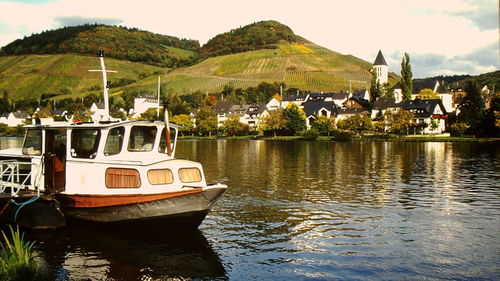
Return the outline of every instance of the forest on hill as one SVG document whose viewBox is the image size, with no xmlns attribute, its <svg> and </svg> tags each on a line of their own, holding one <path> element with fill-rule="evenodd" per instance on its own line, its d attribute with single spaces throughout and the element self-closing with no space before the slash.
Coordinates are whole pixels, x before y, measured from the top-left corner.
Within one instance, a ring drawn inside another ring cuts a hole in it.
<svg viewBox="0 0 500 281">
<path fill-rule="evenodd" d="M 171 36 L 162 35 L 140 30 L 135 28 L 129 28 L 118 26 L 110 26 L 99 24 L 85 24 L 85 25 L 65 27 L 59 29 L 46 31 L 13 41 L 0 49 L 0 56 L 36 54 L 68 54 L 97 55 L 99 50 L 104 50 L 107 57 L 137 62 L 141 62 L 152 65 L 172 68 L 194 64 L 197 60 L 200 47 L 199 42 L 195 40 L 181 39 Z"/>
<path fill-rule="evenodd" d="M 201 49 L 201 55 L 204 57 L 210 57 L 244 52 L 265 49 L 275 49 L 278 47 L 274 44 L 283 43 L 309 43 L 308 41 L 299 36 L 295 35 L 293 31 L 287 26 L 275 21 L 261 21 L 220 34 L 209 40 Z"/>
</svg>

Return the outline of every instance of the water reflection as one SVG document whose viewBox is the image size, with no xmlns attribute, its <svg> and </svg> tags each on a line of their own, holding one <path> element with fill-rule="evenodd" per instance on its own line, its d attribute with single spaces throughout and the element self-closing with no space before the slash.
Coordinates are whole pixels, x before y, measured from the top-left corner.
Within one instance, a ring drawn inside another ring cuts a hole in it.
<svg viewBox="0 0 500 281">
<path fill-rule="evenodd" d="M 136 227 L 132 225 L 113 227 L 91 225 L 71 224 L 63 229 L 51 232 L 29 232 L 29 238 L 39 241 L 38 247 L 55 274 L 58 280 L 166 280 L 170 278 L 224 278 L 226 273 L 219 258 L 202 233 L 198 230 L 180 231 L 171 226 L 143 227 Z"/>
</svg>

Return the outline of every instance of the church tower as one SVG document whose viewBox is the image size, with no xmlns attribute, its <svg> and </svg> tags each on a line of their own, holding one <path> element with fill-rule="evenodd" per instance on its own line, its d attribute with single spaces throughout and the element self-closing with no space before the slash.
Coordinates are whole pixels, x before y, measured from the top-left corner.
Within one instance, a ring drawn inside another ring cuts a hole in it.
<svg viewBox="0 0 500 281">
<path fill-rule="evenodd" d="M 388 82 L 388 66 L 383 55 L 382 54 L 381 50 L 379 50 L 378 54 L 373 64 L 373 67 L 376 71 L 377 79 L 381 85 Z"/>
</svg>

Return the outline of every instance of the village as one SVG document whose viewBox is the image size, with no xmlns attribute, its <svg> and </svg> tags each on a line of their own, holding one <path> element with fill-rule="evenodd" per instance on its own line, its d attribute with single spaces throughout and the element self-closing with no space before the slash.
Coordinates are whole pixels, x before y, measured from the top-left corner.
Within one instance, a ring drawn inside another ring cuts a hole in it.
<svg viewBox="0 0 500 281">
<path fill-rule="evenodd" d="M 373 97 L 369 89 L 361 90 L 333 92 L 309 92 L 290 94 L 285 94 L 281 91 L 275 95 L 266 104 L 238 104 L 232 101 L 226 101 L 223 94 L 211 109 L 211 114 L 216 117 L 211 124 L 212 128 L 207 130 L 195 129 L 200 124 L 199 109 L 191 111 L 189 116 L 173 116 L 172 121 L 181 123 L 181 133 L 186 134 L 209 132 L 221 132 L 229 134 L 254 132 L 279 129 L 279 125 L 275 128 L 266 127 L 274 113 L 287 108 L 294 107 L 300 111 L 300 116 L 305 120 L 305 127 L 302 131 L 317 127 L 319 119 L 330 124 L 331 129 L 357 130 L 347 125 L 345 121 L 362 117 L 378 123 L 373 123 L 372 129 L 379 132 L 387 132 L 394 131 L 388 118 L 404 111 L 409 113 L 405 132 L 398 131 L 402 134 L 413 134 L 450 136 L 449 116 L 456 116 L 459 112 L 459 106 L 466 94 L 465 85 L 457 83 L 445 86 L 443 81 L 433 80 L 421 80 L 415 79 L 413 83 L 413 91 L 410 100 L 404 100 L 400 81 L 390 89 L 391 97 Z M 0 124 L 4 124 L 8 127 L 14 127 L 39 122 L 43 124 L 49 124 L 56 120 L 82 122 L 99 122 L 107 114 L 103 102 L 95 102 L 86 110 L 81 110 L 80 116 L 86 120 L 80 120 L 68 112 L 54 109 L 37 108 L 32 115 L 26 111 L 16 111 L 4 114 L 0 118 Z M 119 114 L 113 114 L 123 119 L 148 119 L 147 113 L 162 110 L 163 106 L 157 94 L 144 93 L 134 98 L 133 108 L 128 111 L 122 108 L 118 108 Z M 380 50 L 373 64 L 372 71 L 378 85 L 388 85 L 388 64 Z M 482 86 L 481 92 L 486 96 L 490 95 L 491 90 L 486 86 Z M 365 126 L 364 130 L 371 130 Z M 233 125 L 227 125 L 232 121 Z M 301 133 L 298 131 L 290 133 Z M 488 102 L 484 105 L 488 107 Z"/>
</svg>

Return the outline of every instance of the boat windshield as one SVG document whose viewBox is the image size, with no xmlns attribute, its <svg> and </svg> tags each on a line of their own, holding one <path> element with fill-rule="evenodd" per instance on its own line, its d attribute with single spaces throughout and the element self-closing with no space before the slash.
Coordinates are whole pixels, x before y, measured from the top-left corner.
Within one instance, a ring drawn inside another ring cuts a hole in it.
<svg viewBox="0 0 500 281">
<path fill-rule="evenodd" d="M 166 150 L 166 135 L 165 128 L 163 128 L 161 135 L 160 143 L 159 148 L 159 152 L 162 153 L 167 153 Z M 171 146 L 172 150 L 174 149 L 175 141 L 175 135 L 176 137 L 175 130 L 170 129 L 170 134 Z"/>
<path fill-rule="evenodd" d="M 125 128 L 123 127 L 118 127 L 110 130 L 109 130 L 104 150 L 104 154 L 108 156 L 110 155 L 114 155 L 119 154 L 122 148 L 124 137 L 125 132 Z"/>
<path fill-rule="evenodd" d="M 96 157 L 97 151 L 99 144 L 100 134 L 101 134 L 99 129 L 73 129 L 71 133 L 71 156 L 75 158 L 88 158 L 92 159 Z"/>
<path fill-rule="evenodd" d="M 22 150 L 23 155 L 41 155 L 42 147 L 42 132 L 41 130 L 33 129 L 29 129 L 26 134 Z"/>
<path fill-rule="evenodd" d="M 153 149 L 155 142 L 157 131 L 157 126 L 133 126 L 131 130 L 128 146 L 128 151 L 139 152 L 137 151 L 144 152 L 150 151 Z"/>
</svg>

